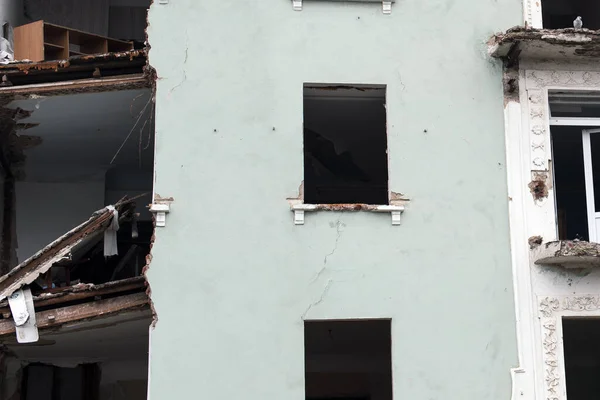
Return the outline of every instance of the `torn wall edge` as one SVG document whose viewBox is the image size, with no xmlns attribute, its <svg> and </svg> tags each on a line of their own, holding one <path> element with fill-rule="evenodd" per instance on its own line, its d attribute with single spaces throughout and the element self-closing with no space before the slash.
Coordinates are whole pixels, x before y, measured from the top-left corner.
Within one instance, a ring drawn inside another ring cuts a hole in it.
<svg viewBox="0 0 600 400">
<path fill-rule="evenodd" d="M 44 311 L 36 312 L 37 327 L 40 329 L 47 329 L 61 326 L 65 324 L 90 320 L 125 312 L 148 309 L 148 298 L 146 294 L 142 292 L 133 294 L 105 299 L 92 302 L 59 308 Z M 15 325 L 12 319 L 0 321 L 0 336 L 12 335 L 15 331 Z"/>
</svg>

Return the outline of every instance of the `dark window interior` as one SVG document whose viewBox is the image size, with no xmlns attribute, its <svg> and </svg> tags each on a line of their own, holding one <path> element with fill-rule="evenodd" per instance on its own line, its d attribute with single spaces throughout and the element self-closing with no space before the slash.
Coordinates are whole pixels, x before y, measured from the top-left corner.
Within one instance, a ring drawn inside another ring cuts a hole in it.
<svg viewBox="0 0 600 400">
<path fill-rule="evenodd" d="M 367 400 L 374 398 L 385 400 L 392 400 L 391 343 L 391 320 L 363 320 L 325 321 L 305 321 L 305 391 L 307 400 Z"/>
<path fill-rule="evenodd" d="M 39 364 L 30 364 L 24 370 L 22 391 L 24 400 L 99 400 L 100 368 L 94 364 L 81 365 L 74 368 L 63 368 L 49 365 Z"/>
<path fill-rule="evenodd" d="M 121 0 L 117 1 L 101 0 L 79 0 L 75 1 L 55 0 L 24 0 L 24 12 L 27 23 L 40 20 L 74 29 L 122 40 L 134 41 L 137 48 L 142 47 L 145 39 L 146 16 L 151 0 Z"/>
<path fill-rule="evenodd" d="M 331 204 L 338 203 L 355 204 L 359 203 L 374 204 L 388 204 L 388 180 L 385 87 L 317 86 L 304 85 L 304 202 L 311 204 Z"/>
<path fill-rule="evenodd" d="M 542 0 L 542 9 L 543 27 L 549 29 L 573 28 L 573 21 L 577 16 L 581 16 L 583 21 L 583 27 L 595 30 L 600 29 L 600 2 L 587 0 Z"/>
<path fill-rule="evenodd" d="M 587 400 L 600 398 L 600 357 L 600 319 L 596 318 L 565 318 L 563 321 L 563 334 L 566 380 L 566 388 L 568 400 Z"/>
<path fill-rule="evenodd" d="M 560 240 L 571 240 L 576 239 L 589 240 L 588 231 L 583 155 L 582 138 L 582 127 L 553 126 L 551 130 L 553 158 L 554 179 L 559 236 Z M 592 143 L 592 152 L 600 151 L 597 141 Z M 600 170 L 593 174 L 600 176 Z"/>
</svg>

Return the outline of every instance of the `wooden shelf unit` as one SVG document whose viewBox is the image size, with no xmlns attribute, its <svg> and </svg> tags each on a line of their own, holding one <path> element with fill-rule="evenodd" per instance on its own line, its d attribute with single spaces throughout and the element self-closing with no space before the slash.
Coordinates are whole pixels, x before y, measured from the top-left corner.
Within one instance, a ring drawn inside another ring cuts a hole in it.
<svg viewBox="0 0 600 400">
<path fill-rule="evenodd" d="M 38 21 L 14 28 L 14 40 L 15 60 L 23 60 L 27 59 L 36 62 L 47 60 L 56 60 L 65 59 L 75 55 L 90 55 L 133 50 L 133 43 L 114 39 L 52 24 L 41 21 Z"/>
</svg>

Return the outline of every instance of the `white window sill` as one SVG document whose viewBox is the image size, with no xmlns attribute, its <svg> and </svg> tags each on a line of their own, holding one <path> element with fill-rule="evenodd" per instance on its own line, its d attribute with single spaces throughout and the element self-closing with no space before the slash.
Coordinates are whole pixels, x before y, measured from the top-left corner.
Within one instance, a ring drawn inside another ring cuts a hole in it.
<svg viewBox="0 0 600 400">
<path fill-rule="evenodd" d="M 291 205 L 291 209 L 294 213 L 294 225 L 303 225 L 305 218 L 305 212 L 326 211 L 352 211 L 350 212 L 364 211 L 380 213 L 391 213 L 392 225 L 401 225 L 401 216 L 405 208 L 403 205 L 381 205 L 359 204 L 296 204 Z"/>
<path fill-rule="evenodd" d="M 382 3 L 382 10 L 384 14 L 391 14 L 392 8 L 392 4 L 397 0 L 324 0 L 327 1 L 349 1 L 353 2 L 376 3 Z M 303 0 L 292 0 L 292 6 L 295 11 L 301 11 L 303 8 Z M 320 1 L 318 0 L 311 0 L 314 1 Z"/>
</svg>

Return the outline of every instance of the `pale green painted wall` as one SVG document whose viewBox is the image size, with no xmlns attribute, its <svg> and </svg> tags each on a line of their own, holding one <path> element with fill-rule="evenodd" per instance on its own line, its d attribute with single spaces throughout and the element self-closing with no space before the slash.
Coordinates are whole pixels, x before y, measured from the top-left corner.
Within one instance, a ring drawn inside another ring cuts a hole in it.
<svg viewBox="0 0 600 400">
<path fill-rule="evenodd" d="M 151 340 L 151 394 L 153 400 L 181 398 L 276 400 L 303 400 L 303 312 L 307 318 L 393 318 L 393 366 L 395 399 L 509 399 L 511 389 L 509 369 L 517 364 L 508 228 L 501 66 L 487 58 L 485 42 L 492 33 L 520 23 L 523 11 L 519 0 L 397 0 L 391 16 L 382 15 L 380 4 L 305 2 L 304 12 L 294 12 L 289 0 L 171 0 L 167 6 L 155 1 L 150 12 L 150 61 L 158 73 L 156 128 L 156 193 L 175 199 L 165 227 L 157 229 L 149 278 L 159 320 Z M 390 216 L 367 213 L 308 213 L 306 226 L 294 226 L 286 198 L 295 195 L 302 178 L 302 82 L 368 83 L 388 85 L 390 188 L 413 199 L 399 227 L 391 227 Z M 326 269 L 312 282 L 328 255 Z"/>
</svg>

